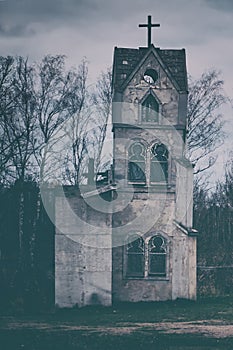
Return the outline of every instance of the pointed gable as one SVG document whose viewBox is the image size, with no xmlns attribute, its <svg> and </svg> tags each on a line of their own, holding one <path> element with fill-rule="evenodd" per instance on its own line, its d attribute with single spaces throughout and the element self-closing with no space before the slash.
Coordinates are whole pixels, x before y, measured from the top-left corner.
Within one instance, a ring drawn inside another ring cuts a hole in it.
<svg viewBox="0 0 233 350">
<path fill-rule="evenodd" d="M 162 50 L 153 46 L 153 45 L 149 48 L 141 48 L 137 49 L 125 48 L 119 48 L 115 47 L 114 55 L 113 78 L 113 85 L 114 91 L 119 92 L 123 90 L 126 83 L 151 51 L 156 52 L 157 57 L 160 59 L 167 72 L 175 83 L 179 91 L 188 91 L 187 80 L 187 75 L 186 64 L 185 51 L 184 49 L 178 50 Z"/>
</svg>

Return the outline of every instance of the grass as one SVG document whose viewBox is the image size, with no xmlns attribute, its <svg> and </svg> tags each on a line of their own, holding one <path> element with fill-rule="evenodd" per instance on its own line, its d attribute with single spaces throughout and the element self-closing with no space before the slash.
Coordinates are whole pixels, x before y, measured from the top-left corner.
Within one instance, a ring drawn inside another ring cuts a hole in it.
<svg viewBox="0 0 233 350">
<path fill-rule="evenodd" d="M 26 314 L 1 316 L 0 321 L 0 340 L 1 348 L 5 350 L 12 349 L 48 350 L 52 349 L 57 350 L 63 349 L 67 350 L 82 349 L 113 349 L 148 349 L 165 350 L 220 349 L 233 350 L 233 332 L 227 333 L 223 336 L 219 330 L 222 325 L 222 330 L 229 328 L 233 322 L 233 296 L 224 298 L 217 298 L 201 299 L 195 302 L 180 300 L 173 302 L 135 303 L 123 303 L 108 307 L 92 307 L 56 310 L 46 314 L 39 313 L 34 315 Z M 215 335 L 208 333 L 202 326 L 212 326 L 219 332 Z M 198 325 L 199 329 L 194 332 L 184 330 L 186 326 L 194 328 Z M 179 331 L 173 331 L 178 327 Z"/>
</svg>

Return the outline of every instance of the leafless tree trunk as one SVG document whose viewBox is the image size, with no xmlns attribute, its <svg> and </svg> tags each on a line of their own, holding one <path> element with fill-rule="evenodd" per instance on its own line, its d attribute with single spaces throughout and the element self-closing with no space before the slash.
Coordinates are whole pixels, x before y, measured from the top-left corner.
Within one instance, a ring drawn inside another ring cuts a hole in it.
<svg viewBox="0 0 233 350">
<path fill-rule="evenodd" d="M 112 72 L 109 67 L 105 72 L 102 72 L 98 79 L 94 92 L 92 97 L 96 111 L 95 118 L 97 121 L 95 128 L 93 128 L 93 137 L 92 141 L 94 153 L 95 164 L 95 168 L 96 174 L 104 166 L 105 160 L 103 153 L 104 141 L 105 143 L 107 130 L 109 119 L 111 117 L 112 97 Z"/>
<path fill-rule="evenodd" d="M 192 162 L 195 166 L 195 173 L 197 174 L 211 167 L 216 162 L 216 157 L 212 154 L 218 147 L 222 145 L 224 135 L 223 128 L 224 123 L 222 114 L 220 112 L 220 108 L 227 100 L 223 90 L 224 81 L 220 77 L 220 73 L 215 70 L 211 70 L 202 74 L 200 79 L 193 81 L 190 77 L 189 86 L 188 111 L 187 128 L 187 132 L 189 152 L 189 156 Z"/>
</svg>

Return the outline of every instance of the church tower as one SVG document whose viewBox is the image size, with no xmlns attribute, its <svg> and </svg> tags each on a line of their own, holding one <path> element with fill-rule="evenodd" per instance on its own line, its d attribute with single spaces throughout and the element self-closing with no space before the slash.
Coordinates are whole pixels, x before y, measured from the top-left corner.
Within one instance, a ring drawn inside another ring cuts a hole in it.
<svg viewBox="0 0 233 350">
<path fill-rule="evenodd" d="M 161 49 L 151 44 L 151 28 L 159 25 L 152 24 L 150 15 L 147 23 L 139 26 L 148 28 L 148 45 L 139 49 L 123 48 L 115 48 L 113 67 L 113 111 L 112 116 L 113 132 L 114 177 L 116 186 L 115 202 L 112 221 L 113 260 L 112 265 L 112 291 L 113 301 L 150 301 L 183 298 L 196 299 L 196 231 L 192 229 L 192 213 L 193 169 L 189 161 L 185 158 L 186 137 L 187 100 L 188 92 L 185 49 Z"/>
<path fill-rule="evenodd" d="M 136 49 L 115 47 L 113 67 L 113 92 L 112 115 L 113 149 L 113 164 L 106 184 L 94 182 L 93 163 L 88 174 L 89 181 L 78 188 L 73 186 L 62 188 L 56 193 L 55 204 L 55 302 L 60 307 L 83 306 L 93 304 L 111 305 L 114 301 L 148 301 L 173 300 L 179 298 L 196 299 L 196 231 L 192 228 L 193 184 L 193 169 L 189 161 L 185 158 L 186 140 L 187 97 L 188 93 L 185 50 L 161 49 L 151 44 L 151 28 L 155 26 L 148 16 L 148 24 L 139 26 L 148 28 L 148 46 Z"/>
</svg>

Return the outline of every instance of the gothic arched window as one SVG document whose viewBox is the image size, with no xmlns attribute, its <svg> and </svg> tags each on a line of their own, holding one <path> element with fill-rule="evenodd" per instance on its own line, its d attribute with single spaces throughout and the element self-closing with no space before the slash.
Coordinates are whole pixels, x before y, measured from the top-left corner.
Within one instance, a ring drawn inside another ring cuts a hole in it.
<svg viewBox="0 0 233 350">
<path fill-rule="evenodd" d="M 168 180 L 168 151 L 165 145 L 161 144 L 157 144 L 152 147 L 151 151 L 151 155 L 150 176 L 150 182 L 153 183 L 166 183 Z"/>
<path fill-rule="evenodd" d="M 155 97 L 151 94 L 149 94 L 143 102 L 142 105 L 142 121 L 147 122 L 158 122 L 159 107 L 159 103 L 156 101 Z"/>
<path fill-rule="evenodd" d="M 126 248 L 127 260 L 126 265 L 127 263 L 126 270 L 126 275 L 130 277 L 144 277 L 144 261 L 145 251 L 144 242 L 143 238 L 137 235 L 134 235 L 136 236 L 130 238 L 130 242 L 127 244 Z"/>
<path fill-rule="evenodd" d="M 165 240 L 162 236 L 159 235 L 152 237 L 149 242 L 149 275 L 153 276 L 164 277 L 166 276 L 166 261 L 167 251 L 166 242 Z"/>
<path fill-rule="evenodd" d="M 139 184 L 145 184 L 146 180 L 145 171 L 145 157 L 146 159 L 145 153 L 145 149 L 144 145 L 138 142 L 136 142 L 130 146 L 128 154 L 128 181 L 131 182 Z"/>
</svg>

